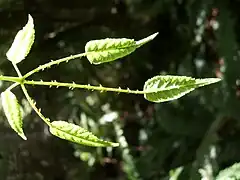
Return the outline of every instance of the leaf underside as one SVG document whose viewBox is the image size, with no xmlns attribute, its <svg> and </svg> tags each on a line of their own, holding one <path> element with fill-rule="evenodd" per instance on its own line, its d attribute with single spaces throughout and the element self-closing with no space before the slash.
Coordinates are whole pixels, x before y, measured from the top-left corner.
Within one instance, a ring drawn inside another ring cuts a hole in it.
<svg viewBox="0 0 240 180">
<path fill-rule="evenodd" d="M 3 109 L 9 123 L 11 127 L 22 139 L 27 140 L 27 139 L 23 131 L 22 126 L 23 122 L 22 121 L 22 117 L 20 107 L 20 105 L 19 105 L 16 97 L 11 91 L 7 90 L 3 92 L 2 91 L 1 96 Z"/>
<path fill-rule="evenodd" d="M 62 139 L 63 139 L 76 143 L 89 146 L 100 147 L 105 147 L 110 146 L 115 147 L 119 145 L 118 143 L 115 143 L 102 140 L 98 138 L 90 132 L 74 124 L 63 121 L 53 121 L 51 124 L 50 131 L 52 134 Z"/>
<path fill-rule="evenodd" d="M 35 33 L 33 19 L 29 14 L 27 23 L 23 28 L 23 29 L 18 32 L 10 48 L 6 54 L 7 58 L 13 63 L 16 64 L 22 61 L 28 54 L 31 48 L 34 41 L 35 35 Z"/>
</svg>

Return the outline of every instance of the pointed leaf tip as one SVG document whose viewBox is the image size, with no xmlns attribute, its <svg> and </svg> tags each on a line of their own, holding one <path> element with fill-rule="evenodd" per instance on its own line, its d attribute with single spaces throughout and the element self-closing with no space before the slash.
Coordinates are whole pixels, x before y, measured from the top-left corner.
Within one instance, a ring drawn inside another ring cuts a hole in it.
<svg viewBox="0 0 240 180">
<path fill-rule="evenodd" d="M 98 138 L 90 132 L 86 130 L 81 127 L 74 124 L 63 121 L 53 121 L 51 124 L 50 131 L 52 134 L 62 139 L 64 139 L 72 142 L 89 146 L 98 147 L 109 147 L 107 146 L 115 147 L 120 146 L 118 145 L 120 144 L 102 140 Z"/>
<path fill-rule="evenodd" d="M 208 78 L 204 79 L 196 79 L 197 83 L 199 83 L 203 85 L 203 86 L 215 83 L 219 82 L 223 79 L 217 78 Z"/>
<path fill-rule="evenodd" d="M 16 64 L 22 61 L 28 54 L 31 48 L 34 41 L 35 35 L 34 24 L 32 16 L 29 13 L 28 17 L 28 21 L 26 25 L 24 26 L 22 30 L 18 31 L 17 35 L 16 35 L 14 40 L 10 48 L 6 54 L 8 60 L 15 64 Z"/>
<path fill-rule="evenodd" d="M 173 100 L 177 99 L 189 93 L 195 89 L 200 87 L 219 82 L 222 79 L 217 78 L 213 78 L 197 79 L 189 77 L 183 76 L 172 76 L 168 75 L 166 76 L 156 76 L 146 81 L 143 90 L 145 91 L 144 98 L 150 101 L 159 103 Z"/>
<path fill-rule="evenodd" d="M 87 59 L 89 60 L 91 64 L 95 64 L 95 65 L 104 63 L 116 60 L 117 59 L 124 57 L 132 53 L 138 48 L 148 42 L 152 40 L 156 37 L 158 33 L 155 33 L 139 41 L 135 41 L 134 39 L 120 38 L 109 38 L 89 41 L 85 46 L 85 51 L 87 54 Z"/>
<path fill-rule="evenodd" d="M 23 122 L 22 121 L 22 117 L 21 113 L 20 106 L 18 103 L 16 96 L 11 92 L 11 91 L 7 90 L 3 92 L 2 91 L 1 96 L 3 109 L 9 123 L 11 127 L 22 139 L 27 140 L 27 139 L 23 131 L 22 126 Z"/>
<path fill-rule="evenodd" d="M 143 39 L 136 42 L 137 46 L 139 47 L 153 40 L 159 33 L 157 32 Z"/>
<path fill-rule="evenodd" d="M 27 136 L 26 138 L 25 134 L 18 134 L 23 140 L 27 140 Z"/>
</svg>

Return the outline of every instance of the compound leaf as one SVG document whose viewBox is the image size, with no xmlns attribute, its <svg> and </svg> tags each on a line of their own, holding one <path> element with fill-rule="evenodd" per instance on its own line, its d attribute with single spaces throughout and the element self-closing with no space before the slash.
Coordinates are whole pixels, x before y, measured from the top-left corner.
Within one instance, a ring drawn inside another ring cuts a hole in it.
<svg viewBox="0 0 240 180">
<path fill-rule="evenodd" d="M 81 127 L 74 124 L 63 121 L 53 121 L 51 124 L 50 128 L 50 132 L 54 135 L 62 139 L 63 139 L 74 142 L 75 143 L 81 144 L 89 146 L 100 147 L 105 147 L 110 146 L 115 147 L 119 145 L 118 143 L 115 143 L 102 140 L 98 138 L 90 132 Z"/>
<path fill-rule="evenodd" d="M 35 33 L 33 19 L 29 14 L 27 23 L 23 28 L 23 29 L 18 32 L 10 48 L 6 54 L 7 58 L 13 63 L 16 64 L 22 61 L 28 54 L 31 48 L 34 41 L 35 35 Z"/>
<path fill-rule="evenodd" d="M 203 86 L 218 82 L 221 79 L 217 78 L 213 78 L 197 79 L 189 77 L 183 76 L 175 76 L 168 75 L 164 76 L 156 76 L 146 81 L 144 85 L 143 91 L 147 92 L 144 95 L 145 99 L 146 99 L 153 102 L 164 102 L 174 100 L 179 98 L 183 96 L 197 88 Z"/>
<path fill-rule="evenodd" d="M 139 47 L 152 40 L 156 37 L 158 33 L 156 33 L 152 35 L 139 41 L 135 41 L 134 39 L 120 38 L 110 38 L 98 40 L 93 40 L 88 42 L 85 47 L 85 52 L 87 53 L 87 57 L 91 64 L 99 64 L 116 60 L 117 59 L 121 58 L 130 54 L 136 50 Z"/>
<path fill-rule="evenodd" d="M 11 127 L 22 139 L 27 140 L 27 139 L 23 131 L 22 126 L 23 122 L 22 121 L 22 117 L 21 113 L 20 106 L 16 97 L 11 91 L 7 90 L 3 92 L 2 91 L 1 96 L 3 109 L 6 116 Z"/>
</svg>

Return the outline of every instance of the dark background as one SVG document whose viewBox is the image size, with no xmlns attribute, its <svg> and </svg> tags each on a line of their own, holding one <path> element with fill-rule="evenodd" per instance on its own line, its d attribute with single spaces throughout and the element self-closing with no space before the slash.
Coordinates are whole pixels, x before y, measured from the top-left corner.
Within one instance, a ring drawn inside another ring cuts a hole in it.
<svg viewBox="0 0 240 180">
<path fill-rule="evenodd" d="M 123 0 L 0 0 L 0 74 L 15 76 L 15 72 L 5 55 L 16 34 L 26 23 L 28 14 L 33 15 L 36 32 L 36 38 L 30 54 L 19 66 L 20 70 L 24 74 L 41 64 L 63 57 L 84 52 L 84 46 L 90 40 L 111 37 L 120 37 L 140 39 L 159 31 L 158 36 L 151 42 L 142 47 L 132 54 L 120 60 L 97 66 L 92 65 L 84 58 L 71 61 L 33 75 L 31 79 L 55 80 L 63 82 L 73 82 L 87 84 L 136 89 L 141 89 L 146 80 L 158 74 L 185 75 L 195 77 L 218 77 L 223 78 L 223 82 L 199 89 L 175 101 L 158 104 L 148 102 L 142 96 L 111 93 L 90 92 L 83 90 L 70 90 L 66 88 L 55 88 L 27 86 L 30 94 L 34 98 L 44 114 L 52 120 L 64 120 L 78 124 L 105 139 L 120 142 L 121 146 L 116 148 L 90 148 L 64 141 L 50 135 L 47 127 L 31 109 L 19 88 L 13 89 L 24 110 L 24 130 L 29 140 L 23 141 L 11 130 L 1 107 L 0 120 L 0 179 L 7 180 L 110 180 L 136 179 L 150 180 L 169 179 L 178 167 L 182 167 L 179 180 L 191 179 L 195 180 L 202 179 L 199 172 L 205 172 L 205 176 L 214 177 L 219 171 L 236 162 L 240 161 L 240 98 L 240 61 L 239 57 L 240 23 L 239 0 Z M 10 83 L 0 83 L 2 92 Z"/>
</svg>

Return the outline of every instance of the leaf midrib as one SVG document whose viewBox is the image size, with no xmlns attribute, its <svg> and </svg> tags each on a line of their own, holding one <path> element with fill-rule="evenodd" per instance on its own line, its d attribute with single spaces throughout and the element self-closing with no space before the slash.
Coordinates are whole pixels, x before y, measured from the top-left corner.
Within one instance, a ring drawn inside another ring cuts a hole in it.
<svg viewBox="0 0 240 180">
<path fill-rule="evenodd" d="M 110 145 L 113 143 L 107 142 L 98 138 L 90 132 L 88 131 L 91 135 L 96 137 L 98 139 L 91 141 L 90 140 L 83 138 L 79 137 L 74 134 L 69 134 L 71 133 L 61 130 L 63 129 L 58 128 L 53 125 L 52 126 L 51 128 L 54 128 L 62 132 L 75 137 L 83 140 L 89 142 L 93 142 L 97 144 L 104 145 L 105 144 L 106 145 Z"/>
<path fill-rule="evenodd" d="M 144 94 L 156 93 L 166 91 L 174 90 L 176 89 L 187 88 L 191 89 L 189 88 L 195 88 L 193 89 L 200 87 L 210 84 L 213 84 L 211 83 L 196 83 L 198 84 L 184 85 L 180 85 L 180 87 L 168 87 L 164 89 L 160 88 L 157 88 L 151 91 L 151 88 L 149 92 L 149 90 L 143 91 L 147 93 Z"/>
</svg>

